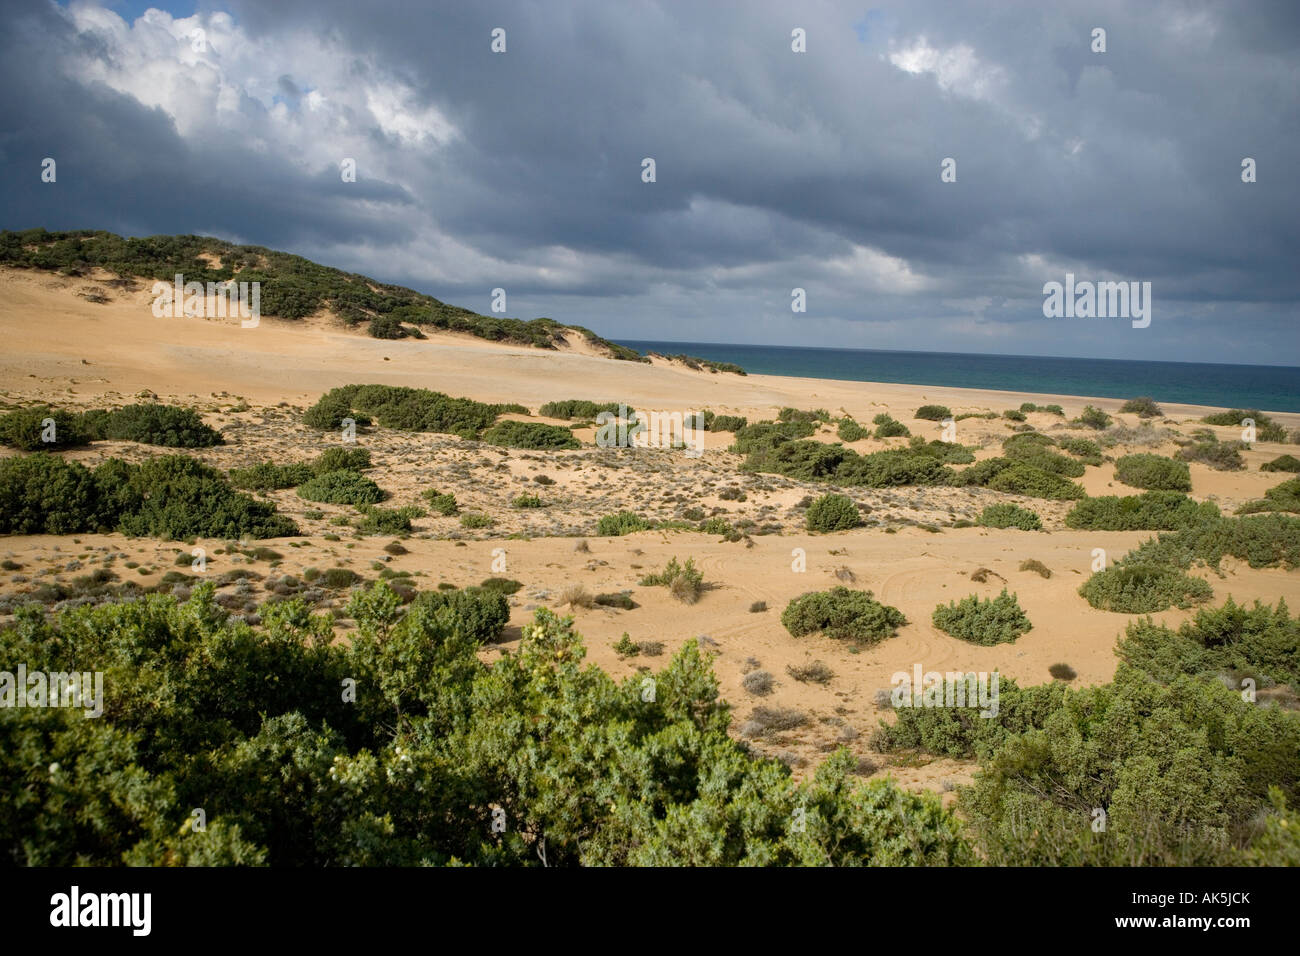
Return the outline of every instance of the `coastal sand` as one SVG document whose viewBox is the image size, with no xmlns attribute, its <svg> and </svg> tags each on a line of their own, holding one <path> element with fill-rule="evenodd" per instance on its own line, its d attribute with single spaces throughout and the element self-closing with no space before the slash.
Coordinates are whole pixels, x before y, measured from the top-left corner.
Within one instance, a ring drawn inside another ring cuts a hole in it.
<svg viewBox="0 0 1300 956">
<path fill-rule="evenodd" d="M 825 488 L 782 478 L 739 473 L 728 433 L 710 433 L 701 460 L 666 451 L 528 452 L 379 429 L 359 436 L 376 460 L 371 476 L 393 496 L 388 505 L 416 504 L 429 486 L 455 493 L 463 511 L 479 510 L 499 519 L 491 532 L 466 532 L 455 518 L 420 518 L 402 556 L 384 553 L 389 537 L 357 537 L 329 522 L 353 509 L 305 503 L 290 490 L 269 495 L 307 532 L 304 539 L 262 542 L 283 556 L 273 564 L 225 552 L 222 542 L 203 542 L 217 574 L 238 565 L 270 577 L 314 567 L 349 567 L 373 580 L 376 566 L 410 571 L 418 588 L 475 584 L 493 574 L 494 549 L 505 549 L 506 576 L 521 581 L 502 648 L 512 648 L 536 606 L 557 608 L 564 589 L 580 583 L 591 593 L 630 591 L 639 607 L 629 611 L 597 607 L 572 611 L 591 660 L 618 678 L 661 667 L 684 642 L 703 636 L 738 728 L 756 705 L 797 708 L 809 718 L 798 730 L 754 743 L 807 773 L 834 746 L 847 745 L 863 759 L 863 771 L 943 792 L 968 779 L 973 767 L 953 760 L 895 761 L 869 750 L 868 737 L 887 712 L 875 698 L 897 670 L 998 670 L 1024 684 L 1049 681 L 1048 666 L 1066 662 L 1078 672 L 1077 685 L 1105 682 L 1113 676 L 1115 640 L 1134 617 L 1094 610 L 1077 594 L 1098 547 L 1117 558 L 1150 534 L 1070 531 L 1061 522 L 1069 505 L 964 489 L 849 489 L 852 498 L 871 507 L 874 527 L 819 537 L 802 531 L 797 502 Z M 712 410 L 767 420 L 781 407 L 825 408 L 866 423 L 885 410 L 928 439 L 938 437 L 939 425 L 912 418 L 919 404 L 944 403 L 955 412 L 1014 409 L 1024 401 L 1061 404 L 1070 418 L 1090 403 L 1115 414 L 1121 401 L 1053 395 L 702 372 L 660 361 L 648 365 L 604 359 L 575 337 L 569 349 L 550 351 L 489 343 L 466 336 L 435 334 L 425 341 L 373 339 L 339 326 L 328 315 L 296 323 L 264 318 L 255 330 L 226 319 L 153 318 L 147 284 L 122 293 L 93 280 L 0 269 L 0 385 L 7 406 L 38 401 L 81 408 L 130 403 L 142 393 L 198 407 L 229 444 L 194 454 L 221 468 L 313 458 L 336 439 L 301 427 L 298 413 L 331 387 L 352 383 L 410 385 L 491 402 L 519 402 L 532 409 L 556 399 L 622 400 L 642 410 Z M 84 575 L 89 557 L 116 553 L 141 567 L 120 573 L 146 585 L 157 581 L 189 546 L 113 535 L 5 537 L 0 553 L 23 569 L 0 577 L 0 594 Z M 838 584 L 870 589 L 909 618 L 897 637 L 859 651 L 820 636 L 795 640 L 780 624 L 780 612 L 792 597 Z M 1035 627 L 1015 643 L 982 648 L 948 637 L 929 623 L 935 605 L 970 594 L 995 595 L 1005 586 L 1016 594 Z M 618 538 L 594 537 L 598 517 L 625 508 L 656 518 L 672 518 L 687 506 L 780 531 L 730 543 L 700 533 L 652 531 Z M 1258 471 L 1260 464 L 1296 447 L 1262 443 L 1245 452 L 1246 470 L 1222 473 L 1194 463 L 1192 496 L 1230 511 L 1288 476 Z M 1300 573 L 1249 568 L 1228 559 L 1221 575 L 1199 570 L 1222 599 L 1300 602 Z M 637 580 L 673 557 L 695 557 L 710 588 L 690 607 Z M 954 519 L 972 519 L 988 503 L 1009 499 L 1042 514 L 1046 531 L 1033 533 L 949 527 Z M 958 440 L 995 456 L 1011 422 L 970 419 L 958 423 Z M 113 454 L 136 461 L 159 450 L 106 441 L 67 455 L 91 465 Z M 1159 426 L 1186 435 L 1208 409 L 1166 403 Z M 1089 494 L 1137 494 L 1116 481 L 1109 461 L 1080 479 Z M 755 698 L 740 683 L 752 657 L 777 680 L 771 695 Z M 785 668 L 814 660 L 826 662 L 835 675 L 826 686 L 796 682 Z M 663 656 L 620 658 L 611 647 L 625 631 L 633 640 L 663 642 Z M 510 509 L 510 499 L 527 489 L 548 501 L 537 513 Z M 1062 419 L 1033 412 L 1028 421 L 1048 434 Z M 861 453 L 906 443 L 868 439 L 852 445 Z M 1154 618 L 1175 625 L 1193 613 L 1171 609 Z M 1043 562 L 1051 578 L 1019 568 L 1028 558 Z M 793 550 L 806 551 L 807 571 L 792 572 Z M 1155 447 L 1106 451 L 1150 450 L 1169 455 L 1178 447 L 1168 441 Z M 1276 414 L 1287 429 L 1300 427 L 1300 414 Z M 81 296 L 97 290 L 110 300 L 96 305 Z M 1238 437 L 1236 428 L 1215 428 L 1221 440 Z M 992 572 L 982 584 L 969 576 L 982 567 Z M 717 494 L 728 486 L 740 490 L 744 500 Z"/>
</svg>

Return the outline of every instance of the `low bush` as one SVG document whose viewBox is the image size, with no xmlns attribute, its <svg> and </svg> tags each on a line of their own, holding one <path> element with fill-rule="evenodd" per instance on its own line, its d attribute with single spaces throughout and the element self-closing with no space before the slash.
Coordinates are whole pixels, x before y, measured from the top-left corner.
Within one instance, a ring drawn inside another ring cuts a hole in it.
<svg viewBox="0 0 1300 956">
<path fill-rule="evenodd" d="M 915 411 L 914 418 L 918 419 L 934 421 L 941 421 L 952 417 L 951 410 L 946 406 L 934 404 L 922 406 Z"/>
<path fill-rule="evenodd" d="M 1064 409 L 1058 404 L 1051 404 L 1039 406 L 1031 402 L 1026 402 L 1021 404 L 1020 411 L 1028 413 L 1033 412 L 1041 412 L 1053 414 L 1064 417 Z"/>
<path fill-rule="evenodd" d="M 542 500 L 538 495 L 525 494 L 521 494 L 512 499 L 512 507 L 519 509 L 535 509 L 545 507 Z"/>
<path fill-rule="evenodd" d="M 1248 502 L 1238 509 L 1238 514 L 1249 514 L 1266 511 L 1300 513 L 1300 477 L 1288 480 L 1265 491 L 1265 499 Z"/>
<path fill-rule="evenodd" d="M 777 418 L 781 423 L 806 423 L 827 422 L 831 420 L 829 413 L 826 409 L 801 410 L 790 407 L 783 407 L 779 412 Z"/>
<path fill-rule="evenodd" d="M 459 514 L 459 510 L 455 495 L 448 493 L 441 493 L 435 489 L 426 489 L 422 494 L 432 510 L 443 516 L 453 516 Z"/>
<path fill-rule="evenodd" d="M 878 439 L 910 436 L 910 430 L 902 423 L 885 413 L 880 413 L 873 418 L 873 424 L 877 426 L 873 436 Z"/>
<path fill-rule="evenodd" d="M 871 432 L 850 417 L 845 417 L 839 421 L 837 432 L 839 439 L 846 442 L 855 442 L 871 436 Z"/>
<path fill-rule="evenodd" d="M 1018 409 L 1009 409 L 1002 412 L 1002 417 L 1013 421 L 1022 422 L 1026 421 L 1027 416 L 1024 412 Z"/>
<path fill-rule="evenodd" d="M 1066 682 L 1072 681 L 1077 678 L 1077 673 L 1070 665 L 1063 663 L 1057 663 L 1049 666 L 1049 674 L 1053 679 Z"/>
<path fill-rule="evenodd" d="M 367 505 L 362 507 L 363 518 L 356 528 L 361 534 L 395 534 L 412 531 L 412 518 L 422 517 L 425 513 L 422 509 L 408 506 L 394 509 Z"/>
<path fill-rule="evenodd" d="M 383 500 L 384 494 L 374 481 L 357 472 L 345 469 L 320 473 L 298 486 L 298 495 L 306 500 L 323 503 L 359 505 L 373 504 Z"/>
<path fill-rule="evenodd" d="M 934 626 L 952 636 L 973 643 L 987 646 L 1014 641 L 1024 633 L 1032 629 L 1032 625 L 1020 607 L 1015 595 L 1010 593 L 1004 588 L 997 598 L 981 600 L 978 595 L 972 594 L 960 601 L 938 606 L 931 617 Z"/>
<path fill-rule="evenodd" d="M 1037 559 L 1024 559 L 1019 566 L 1019 571 L 1028 571 L 1039 574 L 1039 576 L 1045 579 L 1050 579 L 1052 575 L 1051 571 L 1047 566 Z"/>
<path fill-rule="evenodd" d="M 330 390 L 304 414 L 303 423 L 312 429 L 329 430 L 340 428 L 344 418 L 351 418 L 360 426 L 372 421 L 383 427 L 409 431 L 446 433 L 469 439 L 475 439 L 502 414 L 508 412 L 527 413 L 520 405 L 490 405 L 425 389 L 382 385 L 350 385 Z"/>
<path fill-rule="evenodd" d="M 358 447 L 354 448 L 332 447 L 325 451 L 311 463 L 312 469 L 318 474 L 332 471 L 343 470 L 362 471 L 372 466 L 371 455 L 369 449 Z"/>
<path fill-rule="evenodd" d="M 639 582 L 643 586 L 663 586 L 668 588 L 673 597 L 684 603 L 691 604 L 697 603 L 703 590 L 703 574 L 695 566 L 693 558 L 688 558 L 684 564 L 680 564 L 674 556 L 662 571 L 647 575 Z"/>
<path fill-rule="evenodd" d="M 999 503 L 987 506 L 976 521 L 979 526 L 999 529 L 1014 528 L 1027 531 L 1040 530 L 1042 526 L 1040 517 L 1034 512 L 1011 503 Z"/>
<path fill-rule="evenodd" d="M 88 428 L 93 428 L 93 438 L 100 439 L 123 440 L 174 448 L 201 448 L 223 444 L 222 434 L 206 425 L 193 409 L 152 403 L 131 405 L 92 417 L 89 412 L 85 418 Z"/>
<path fill-rule="evenodd" d="M 1097 443 L 1089 439 L 1074 437 L 1067 437 L 1059 440 L 1058 445 L 1062 450 L 1079 458 L 1087 465 L 1097 466 L 1101 465 L 1103 460 L 1100 447 Z"/>
<path fill-rule="evenodd" d="M 1091 576 L 1078 591 L 1092 607 L 1102 610 L 1141 614 L 1163 611 L 1173 606 L 1185 609 L 1212 597 L 1212 589 L 1207 582 L 1190 576 L 1176 567 L 1165 564 L 1131 562 L 1126 560 Z"/>
<path fill-rule="evenodd" d="M 540 407 L 537 415 L 550 418 L 584 421 L 595 421 L 600 412 L 607 412 L 616 415 L 620 413 L 620 403 L 616 402 L 598 403 L 594 401 L 571 399 L 567 400 L 548 402 Z M 629 415 L 632 409 L 628 409 Z"/>
<path fill-rule="evenodd" d="M 705 412 L 704 430 L 712 432 L 737 432 L 747 426 L 747 420 L 744 416 L 726 415 L 715 415 L 710 412 Z"/>
<path fill-rule="evenodd" d="M 832 669 L 819 659 L 806 664 L 794 665 L 787 665 L 787 674 L 795 680 L 804 683 L 828 684 L 832 680 L 834 675 Z"/>
<path fill-rule="evenodd" d="M 285 465 L 277 465 L 270 462 L 263 462 L 247 468 L 229 470 L 229 482 L 236 488 L 261 491 L 284 489 L 295 487 L 310 479 L 315 473 L 310 465 L 298 463 Z"/>
<path fill-rule="evenodd" d="M 1112 421 L 1111 416 L 1103 411 L 1091 405 L 1087 405 L 1075 421 L 1079 425 L 1097 430 L 1102 430 L 1108 427 Z"/>
<path fill-rule="evenodd" d="M 479 587 L 485 590 L 507 595 L 516 594 L 523 586 L 522 582 L 504 577 L 494 576 L 486 579 L 480 583 Z"/>
<path fill-rule="evenodd" d="M 616 593 L 605 593 L 597 594 L 594 599 L 594 604 L 598 606 L 618 608 L 624 610 L 633 610 L 638 606 L 629 594 L 618 592 Z"/>
<path fill-rule="evenodd" d="M 45 406 L 38 406 L 13 410 L 0 416 L 0 443 L 26 451 L 56 451 L 88 444 L 92 437 L 83 426 L 81 417 L 69 412 Z"/>
<path fill-rule="evenodd" d="M 601 537 L 620 536 L 649 529 L 653 527 L 652 523 L 632 512 L 625 511 L 603 516 L 598 521 L 596 534 Z"/>
<path fill-rule="evenodd" d="M 1152 491 L 1136 496 L 1104 496 L 1082 500 L 1068 512 L 1065 519 L 1066 526 L 1073 529 L 1115 531 L 1150 530 L 1175 530 L 1217 518 L 1220 511 L 1213 502 L 1198 503 L 1181 493 L 1169 491 Z"/>
<path fill-rule="evenodd" d="M 870 590 L 851 590 L 840 585 L 824 592 L 811 592 L 791 600 L 782 614 L 782 624 L 793 637 L 800 637 L 819 632 L 830 638 L 852 641 L 863 644 L 874 644 L 893 636 L 899 628 L 908 622 L 899 609 L 877 602 Z"/>
<path fill-rule="evenodd" d="M 1191 491 L 1190 470 L 1185 462 L 1149 453 L 1139 453 L 1122 456 L 1116 462 L 1115 478 L 1123 483 L 1137 488 L 1153 490 Z"/>
<path fill-rule="evenodd" d="M 1150 397 L 1140 397 L 1126 401 L 1119 410 L 1121 413 L 1136 414 L 1141 418 L 1162 417 L 1164 413 L 1160 406 Z"/>
<path fill-rule="evenodd" d="M 987 488 L 1003 492 L 1053 500 L 1077 500 L 1087 496 L 1081 486 L 1058 475 L 1047 472 L 1027 464 L 1014 464 L 999 471 L 988 481 Z"/>
<path fill-rule="evenodd" d="M 831 532 L 855 528 L 862 524 L 858 509 L 854 502 L 846 496 L 837 494 L 827 494 L 815 500 L 809 507 L 806 514 L 806 526 L 809 531 L 818 532 Z"/>
<path fill-rule="evenodd" d="M 1260 470 L 1274 472 L 1279 471 L 1283 472 L 1300 473 L 1300 460 L 1290 454 L 1286 454 L 1260 465 Z"/>
<path fill-rule="evenodd" d="M 764 670 L 754 670 L 745 674 L 742 680 L 742 685 L 746 692 L 758 696 L 765 696 L 771 693 L 774 688 L 774 679 L 772 674 Z"/>
<path fill-rule="evenodd" d="M 523 422 L 515 420 L 503 420 L 482 433 L 482 440 L 489 443 L 509 447 L 536 450 L 551 450 L 576 449 L 581 447 L 581 443 L 575 438 L 570 430 L 562 427 L 535 422 Z"/>
<path fill-rule="evenodd" d="M 1203 463 L 1216 470 L 1226 471 L 1243 469 L 1246 465 L 1240 454 L 1241 449 L 1246 447 L 1243 442 L 1236 441 L 1224 442 L 1211 441 L 1207 442 L 1196 442 L 1179 449 L 1178 458 L 1184 461 Z"/>
<path fill-rule="evenodd" d="M 469 588 L 421 592 L 413 602 L 412 612 L 423 611 L 432 615 L 455 633 L 477 644 L 489 644 L 497 640 L 509 619 L 509 604 L 505 595 L 497 589 Z"/>
<path fill-rule="evenodd" d="M 481 513 L 472 512 L 461 515 L 460 523 L 463 528 L 474 530 L 490 528 L 495 525 L 495 521 L 489 516 Z"/>
</svg>

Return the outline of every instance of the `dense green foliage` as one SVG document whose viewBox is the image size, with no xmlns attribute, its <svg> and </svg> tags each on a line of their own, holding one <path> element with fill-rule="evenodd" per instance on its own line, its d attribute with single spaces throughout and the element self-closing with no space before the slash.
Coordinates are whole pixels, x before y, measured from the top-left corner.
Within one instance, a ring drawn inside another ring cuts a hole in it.
<svg viewBox="0 0 1300 956">
<path fill-rule="evenodd" d="M 246 468 L 229 470 L 229 481 L 235 488 L 264 491 L 297 487 L 317 474 L 310 464 L 302 463 L 277 465 L 270 462 L 263 462 Z"/>
<path fill-rule="evenodd" d="M 42 453 L 0 460 L 0 532 L 23 534 L 64 534 L 115 530 L 131 535 L 176 539 L 195 537 L 275 537 L 298 534 L 292 520 L 277 514 L 273 506 L 234 491 L 221 473 L 188 456 L 176 455 L 153 458 L 137 465 L 110 458 L 92 471 L 79 464 Z"/>
<path fill-rule="evenodd" d="M 934 404 L 922 406 L 915 411 L 914 418 L 918 419 L 934 421 L 942 421 L 952 417 L 951 410 L 946 406 Z"/>
<path fill-rule="evenodd" d="M 82 416 L 47 406 L 38 406 L 13 410 L 0 416 L 0 443 L 26 451 L 56 451 L 88 444 L 92 437 L 83 426 Z"/>
<path fill-rule="evenodd" d="M 653 527 L 652 523 L 632 512 L 624 511 L 613 514 L 603 516 L 599 519 L 596 534 L 601 537 L 620 536 L 631 533 L 647 530 Z"/>
<path fill-rule="evenodd" d="M 871 436 L 871 430 L 865 428 L 850 417 L 845 417 L 838 422 L 837 435 L 841 441 L 850 442 L 858 441 Z"/>
<path fill-rule="evenodd" d="M 862 524 L 856 504 L 846 496 L 835 494 L 827 494 L 813 501 L 806 513 L 806 526 L 809 531 L 818 532 L 831 532 L 855 528 Z"/>
<path fill-rule="evenodd" d="M 1078 424 L 1097 430 L 1103 430 L 1111 424 L 1112 419 L 1110 415 L 1091 405 L 1086 405 L 1079 417 L 1074 421 Z"/>
<path fill-rule="evenodd" d="M 1143 489 L 1174 491 L 1190 491 L 1192 486 L 1188 465 L 1184 462 L 1149 453 L 1138 453 L 1122 456 L 1116 462 L 1115 479 L 1125 484 Z"/>
<path fill-rule="evenodd" d="M 466 333 L 489 340 L 554 349 L 570 328 L 612 358 L 642 362 L 650 361 L 634 350 L 609 341 L 584 328 L 564 325 L 546 317 L 528 321 L 478 314 L 412 290 L 323 266 L 304 258 L 256 246 L 236 245 L 216 238 L 189 235 L 125 238 L 107 232 L 86 230 L 58 232 L 36 229 L 0 232 L 0 263 L 14 267 L 58 270 L 69 275 L 83 275 L 98 266 L 122 276 L 171 281 L 180 272 L 186 281 L 217 282 L 231 280 L 260 283 L 261 314 L 289 319 L 302 318 L 328 308 L 353 325 L 379 318 L 382 328 L 390 332 L 401 323 Z M 199 256 L 217 256 L 219 268 Z"/>
<path fill-rule="evenodd" d="M 570 621 L 540 610 L 515 652 L 487 666 L 477 656 L 486 629 L 460 606 L 462 596 L 423 595 L 405 608 L 385 585 L 355 595 L 349 608 L 359 627 L 351 646 L 331 645 L 329 623 L 294 600 L 262 608 L 263 628 L 229 623 L 205 586 L 185 605 L 163 598 L 68 612 L 55 621 L 31 614 L 0 634 L 5 659 L 27 660 L 32 669 L 104 671 L 106 699 L 101 719 L 67 708 L 9 709 L 0 714 L 0 851 L 7 862 L 32 865 L 398 865 L 464 863 L 491 865 L 959 864 L 973 862 L 953 818 L 933 795 L 913 795 L 887 782 L 855 783 L 850 754 L 837 753 L 806 782 L 797 784 L 780 762 L 752 756 L 725 733 L 731 718 L 716 679 L 692 642 L 653 677 L 656 693 L 647 701 L 640 674 L 620 684 L 583 662 L 584 648 Z M 205 832 L 185 826 L 194 807 L 205 809 Z M 344 698 L 354 680 L 355 702 Z"/>
<path fill-rule="evenodd" d="M 974 593 L 959 601 L 937 606 L 932 616 L 934 626 L 954 637 L 973 643 L 987 646 L 1014 641 L 1024 633 L 1032 629 L 1032 624 L 1019 605 L 1016 596 L 1005 589 L 995 598 L 982 600 Z"/>
<path fill-rule="evenodd" d="M 737 432 L 747 426 L 747 418 L 743 416 L 727 415 L 718 415 L 709 410 L 705 410 L 703 414 L 704 418 L 703 425 L 705 431 L 718 432 Z"/>
<path fill-rule="evenodd" d="M 1260 470 L 1265 471 L 1300 472 L 1300 459 L 1287 453 L 1260 465 Z"/>
<path fill-rule="evenodd" d="M 374 481 L 358 472 L 347 469 L 318 473 L 309 480 L 298 486 L 298 495 L 308 501 L 336 504 L 364 505 L 377 503 L 385 497 L 384 493 Z"/>
<path fill-rule="evenodd" d="M 976 522 L 979 526 L 999 529 L 1014 528 L 1027 531 L 1040 530 L 1042 526 L 1040 517 L 1034 512 L 1011 503 L 999 503 L 986 506 Z"/>
<path fill-rule="evenodd" d="M 1280 566 L 1287 568 L 1300 567 L 1300 518 L 1279 514 L 1262 514 L 1235 518 L 1222 517 L 1193 524 L 1172 533 L 1162 533 L 1130 552 L 1121 560 L 1163 563 L 1186 569 L 1200 563 L 1216 569 L 1224 555 L 1245 561 L 1253 568 Z"/>
<path fill-rule="evenodd" d="M 907 623 L 905 616 L 896 608 L 877 602 L 870 590 L 851 590 L 840 585 L 826 592 L 810 592 L 791 600 L 782 614 L 781 622 L 792 636 L 799 637 L 820 631 L 827 637 L 869 645 L 893 636 L 899 627 Z"/>
<path fill-rule="evenodd" d="M 1288 480 L 1267 490 L 1264 499 L 1248 502 L 1238 509 L 1238 514 L 1248 514 L 1269 511 L 1300 513 L 1300 477 Z"/>
<path fill-rule="evenodd" d="M 873 419 L 873 423 L 876 427 L 874 437 L 878 439 L 883 439 L 893 437 L 903 437 L 910 436 L 910 430 L 902 423 L 885 413 L 879 413 Z"/>
<path fill-rule="evenodd" d="M 1175 530 L 1219 517 L 1219 508 L 1212 502 L 1198 503 L 1180 492 L 1170 491 L 1150 491 L 1141 495 L 1131 496 L 1106 496 L 1083 499 L 1066 514 L 1065 523 L 1067 527 L 1085 530 L 1123 531 L 1142 530 Z"/>
<path fill-rule="evenodd" d="M 570 399 L 548 402 L 540 407 L 537 414 L 543 417 L 581 421 L 595 421 L 599 413 L 608 412 L 615 415 L 619 414 L 621 402 L 599 403 L 587 400 Z M 631 408 L 623 404 L 630 416 Z"/>
<path fill-rule="evenodd" d="M 137 404 L 113 410 L 93 410 L 76 414 L 46 406 L 14 410 L 0 417 L 0 443 L 30 451 L 63 449 L 96 440 L 121 440 L 174 448 L 201 448 L 222 444 L 222 434 L 204 423 L 193 409 L 157 404 Z M 54 442 L 43 442 L 44 428 L 42 422 L 52 418 L 54 425 Z"/>
<path fill-rule="evenodd" d="M 693 558 L 688 558 L 683 565 L 674 555 L 661 571 L 651 573 L 644 576 L 639 583 L 643 586 L 665 586 L 673 596 L 684 603 L 693 604 L 698 601 L 703 590 L 703 574 L 696 566 Z"/>
<path fill-rule="evenodd" d="M 1241 470 L 1246 466 L 1239 451 L 1246 446 L 1239 441 L 1221 442 L 1215 440 L 1194 442 L 1179 449 L 1177 455 L 1182 461 L 1203 463 L 1216 470 Z"/>
<path fill-rule="evenodd" d="M 819 422 L 831 422 L 831 417 L 827 409 L 802 410 L 791 407 L 784 407 L 779 410 L 777 418 L 779 422 L 788 424 L 793 423 L 813 424 Z"/>
<path fill-rule="evenodd" d="M 1260 688 L 1278 684 L 1289 684 L 1300 690 L 1300 619 L 1291 616 L 1285 602 L 1281 600 L 1275 608 L 1256 602 L 1253 608 L 1238 605 L 1230 597 L 1221 608 L 1205 608 L 1198 611 L 1195 618 L 1174 630 L 1148 619 L 1130 624 L 1116 651 L 1121 659 L 1164 683 L 1170 683 L 1180 674 L 1214 677 L 1224 673 L 1252 677 Z"/>
<path fill-rule="evenodd" d="M 1288 437 L 1286 429 L 1267 414 L 1255 409 L 1231 409 L 1224 412 L 1212 414 L 1202 419 L 1206 424 L 1244 427 L 1244 422 L 1248 419 L 1254 422 L 1257 441 L 1265 442 L 1285 442 Z"/>
<path fill-rule="evenodd" d="M 1042 412 L 1064 417 L 1064 409 L 1058 404 L 1037 405 L 1031 402 L 1026 402 L 1021 404 L 1020 411 L 1028 413 L 1033 412 Z"/>
<path fill-rule="evenodd" d="M 1008 467 L 1000 469 L 987 482 L 987 488 L 1009 493 L 1054 500 L 1075 500 L 1085 497 L 1086 493 L 1081 486 L 1058 475 L 1038 468 L 1031 464 L 1012 464 Z"/>
<path fill-rule="evenodd" d="M 527 412 L 519 405 L 490 405 L 463 398 L 454 398 L 432 390 L 386 385 L 351 385 L 332 389 L 304 414 L 303 423 L 309 427 L 327 431 L 341 427 L 344 418 L 352 418 L 359 425 L 375 423 L 383 427 L 409 431 L 446 433 L 469 439 L 477 439 L 480 432 L 493 424 L 499 415 L 508 412 Z"/>
<path fill-rule="evenodd" d="M 1120 413 L 1136 414 L 1141 418 L 1150 418 L 1163 416 L 1163 410 L 1151 397 L 1140 397 L 1128 400 L 1119 409 Z"/>
<path fill-rule="evenodd" d="M 1212 589 L 1206 581 L 1190 576 L 1175 566 L 1126 560 L 1091 576 L 1078 591 L 1096 609 L 1126 613 L 1151 613 L 1166 610 L 1172 606 L 1186 608 L 1212 597 Z"/>
<path fill-rule="evenodd" d="M 581 444 L 568 428 L 536 422 L 525 422 L 514 420 L 502 420 L 482 433 L 481 439 L 486 442 L 508 447 L 538 450 L 559 450 L 580 448 Z"/>
<path fill-rule="evenodd" d="M 442 493 L 434 489 L 427 489 L 423 492 L 423 496 L 429 504 L 432 510 L 443 516 L 453 516 L 459 513 L 458 504 L 454 495 L 450 493 Z"/>
<path fill-rule="evenodd" d="M 1057 443 L 1062 450 L 1079 458 L 1087 465 L 1098 466 L 1102 464 L 1102 457 L 1101 450 L 1098 444 L 1090 439 L 1074 437 L 1063 437 Z"/>
</svg>

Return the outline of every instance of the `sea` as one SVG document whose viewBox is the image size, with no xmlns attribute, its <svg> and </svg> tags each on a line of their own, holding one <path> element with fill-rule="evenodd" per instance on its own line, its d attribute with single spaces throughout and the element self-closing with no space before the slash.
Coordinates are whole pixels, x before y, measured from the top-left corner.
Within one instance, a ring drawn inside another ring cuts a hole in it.
<svg viewBox="0 0 1300 956">
<path fill-rule="evenodd" d="M 737 364 L 750 373 L 840 380 L 1005 390 L 1033 394 L 1118 398 L 1150 397 L 1161 402 L 1300 413 L 1300 367 L 930 352 L 619 340 L 620 344 L 645 352 L 688 355 Z"/>
</svg>

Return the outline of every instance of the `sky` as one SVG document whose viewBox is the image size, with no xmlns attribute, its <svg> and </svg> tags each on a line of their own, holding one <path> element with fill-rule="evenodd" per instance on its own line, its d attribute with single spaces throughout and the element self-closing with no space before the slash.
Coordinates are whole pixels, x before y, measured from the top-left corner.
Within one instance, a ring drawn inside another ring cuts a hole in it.
<svg viewBox="0 0 1300 956">
<path fill-rule="evenodd" d="M 1300 365 L 1300 156 L 1300 3 L 911 1 L 899 4 L 603 0 L 468 3 L 311 0 L 166 4 L 6 0 L 0 32 L 0 228 L 96 228 L 128 235 L 194 233 L 282 249 L 490 314 L 494 288 L 506 290 L 506 315 L 583 324 L 610 338 Z M 1152 321 L 1044 316 L 1045 283 L 1150 282 Z M 56 181 L 41 181 L 43 159 L 56 159 Z M 340 164 L 355 161 L 355 182 L 344 182 Z M 794 289 L 803 289 L 806 311 L 793 311 Z M 495 29 L 504 30 L 505 52 L 492 50 Z"/>
</svg>

